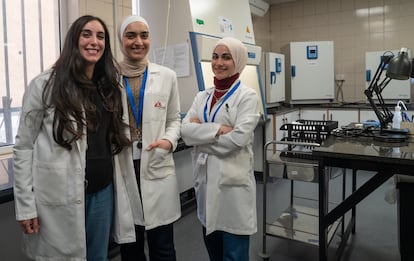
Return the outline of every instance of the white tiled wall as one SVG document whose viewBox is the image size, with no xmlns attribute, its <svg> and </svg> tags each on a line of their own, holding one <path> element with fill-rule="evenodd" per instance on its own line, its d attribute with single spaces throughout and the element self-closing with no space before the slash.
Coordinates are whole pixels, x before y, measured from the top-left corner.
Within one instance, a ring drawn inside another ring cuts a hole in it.
<svg viewBox="0 0 414 261">
<path fill-rule="evenodd" d="M 407 47 L 414 51 L 414 1 L 410 0 L 299 0 L 289 3 L 272 5 L 264 17 L 253 17 L 256 44 L 262 46 L 264 51 L 280 52 L 280 47 L 292 41 L 310 41 L 333 40 L 335 51 L 335 74 L 345 74 L 345 81 L 343 86 L 344 98 L 346 102 L 354 102 L 365 101 L 364 91 L 365 87 L 365 52 L 370 51 L 393 50 Z"/>
</svg>

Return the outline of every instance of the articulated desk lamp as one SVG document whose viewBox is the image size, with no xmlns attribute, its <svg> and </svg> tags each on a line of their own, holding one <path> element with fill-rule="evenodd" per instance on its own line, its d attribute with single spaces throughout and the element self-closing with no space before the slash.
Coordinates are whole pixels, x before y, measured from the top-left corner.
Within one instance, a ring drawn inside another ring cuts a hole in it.
<svg viewBox="0 0 414 261">
<path fill-rule="evenodd" d="M 388 124 L 392 122 L 393 114 L 387 107 L 381 94 L 384 89 L 392 79 L 402 80 L 406 80 L 411 77 L 414 77 L 412 70 L 412 62 L 408 56 L 407 48 L 401 48 L 400 52 L 395 57 L 391 52 L 387 52 L 382 56 L 381 61 L 373 78 L 369 86 L 364 92 L 368 99 L 370 104 L 376 115 L 380 123 L 380 132 L 379 136 L 374 138 L 383 139 L 390 142 L 398 142 L 406 139 L 406 131 L 390 130 Z M 380 78 L 384 70 L 386 70 L 386 77 L 380 82 Z M 378 99 L 377 104 L 374 100 L 374 93 Z"/>
</svg>

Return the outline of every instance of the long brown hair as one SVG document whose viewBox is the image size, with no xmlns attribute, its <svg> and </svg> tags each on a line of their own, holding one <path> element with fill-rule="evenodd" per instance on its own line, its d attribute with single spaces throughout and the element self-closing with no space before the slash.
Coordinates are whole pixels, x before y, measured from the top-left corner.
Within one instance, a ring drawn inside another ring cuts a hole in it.
<svg viewBox="0 0 414 261">
<path fill-rule="evenodd" d="M 130 141 L 125 132 L 128 126 L 122 120 L 123 111 L 121 97 L 121 91 L 119 83 L 119 73 L 111 51 L 110 44 L 109 32 L 106 25 L 100 18 L 94 16 L 86 15 L 77 19 L 72 25 L 67 33 L 64 45 L 60 56 L 53 67 L 51 76 L 47 82 L 43 92 L 43 102 L 46 108 L 54 108 L 53 131 L 53 137 L 56 143 L 69 150 L 72 150 L 72 142 L 78 140 L 83 136 L 85 127 L 89 130 L 95 130 L 97 126 L 97 110 L 92 98 L 92 93 L 97 90 L 103 99 L 104 108 L 112 113 L 109 134 L 109 140 L 112 145 L 112 152 L 115 154 L 120 152 L 124 146 L 130 145 Z M 105 37 L 105 49 L 102 56 L 95 65 L 92 79 L 88 79 L 86 72 L 86 62 L 81 56 L 78 44 L 82 29 L 88 22 L 97 20 L 104 27 Z"/>
</svg>

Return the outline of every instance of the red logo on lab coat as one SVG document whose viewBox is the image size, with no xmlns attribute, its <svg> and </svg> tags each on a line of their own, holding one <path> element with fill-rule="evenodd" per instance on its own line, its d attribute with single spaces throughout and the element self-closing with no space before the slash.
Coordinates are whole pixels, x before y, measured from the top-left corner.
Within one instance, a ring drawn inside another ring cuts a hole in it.
<svg viewBox="0 0 414 261">
<path fill-rule="evenodd" d="M 154 105 L 155 108 L 161 108 L 162 106 L 161 102 L 159 101 L 157 101 Z"/>
</svg>

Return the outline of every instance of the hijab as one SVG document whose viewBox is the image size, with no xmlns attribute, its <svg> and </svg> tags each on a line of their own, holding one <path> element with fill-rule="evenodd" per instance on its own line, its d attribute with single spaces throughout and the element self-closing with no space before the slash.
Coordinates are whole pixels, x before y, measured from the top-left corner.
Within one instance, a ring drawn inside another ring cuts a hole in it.
<svg viewBox="0 0 414 261">
<path fill-rule="evenodd" d="M 229 37 L 224 37 L 217 42 L 214 49 L 220 45 L 226 46 L 229 50 L 235 65 L 235 70 L 231 76 L 227 78 L 219 80 L 215 77 L 214 78 L 215 91 L 213 95 L 214 99 L 211 100 L 211 109 L 217 101 L 221 99 L 234 82 L 238 79 L 245 66 L 247 62 L 247 49 L 243 43 L 239 40 L 235 38 Z"/>
<path fill-rule="evenodd" d="M 124 56 L 123 60 L 119 63 L 122 75 L 129 77 L 137 77 L 143 75 L 143 74 L 148 63 L 147 57 L 139 61 L 129 59 L 124 50 L 122 44 L 122 39 L 126 29 L 129 24 L 136 22 L 140 22 L 146 25 L 149 31 L 149 27 L 147 21 L 143 17 L 136 15 L 132 15 L 125 18 L 120 25 L 118 35 L 120 43 L 121 43 L 120 48 Z"/>
<path fill-rule="evenodd" d="M 229 49 L 230 53 L 231 54 L 235 64 L 235 70 L 234 74 L 238 73 L 241 74 L 241 73 L 245 67 L 248 58 L 247 55 L 247 49 L 245 45 L 239 40 L 235 38 L 231 37 L 224 37 L 217 42 L 215 46 L 216 47 L 219 45 L 223 45 L 227 47 Z"/>
<path fill-rule="evenodd" d="M 229 50 L 235 65 L 235 70 L 233 74 L 229 77 L 225 79 L 219 80 L 214 77 L 214 85 L 219 89 L 225 89 L 230 87 L 239 77 L 245 66 L 247 62 L 247 49 L 243 43 L 239 40 L 235 38 L 231 37 L 224 37 L 217 42 L 214 49 L 220 45 L 226 46 Z M 217 95 L 220 96 L 222 95 Z"/>
</svg>

